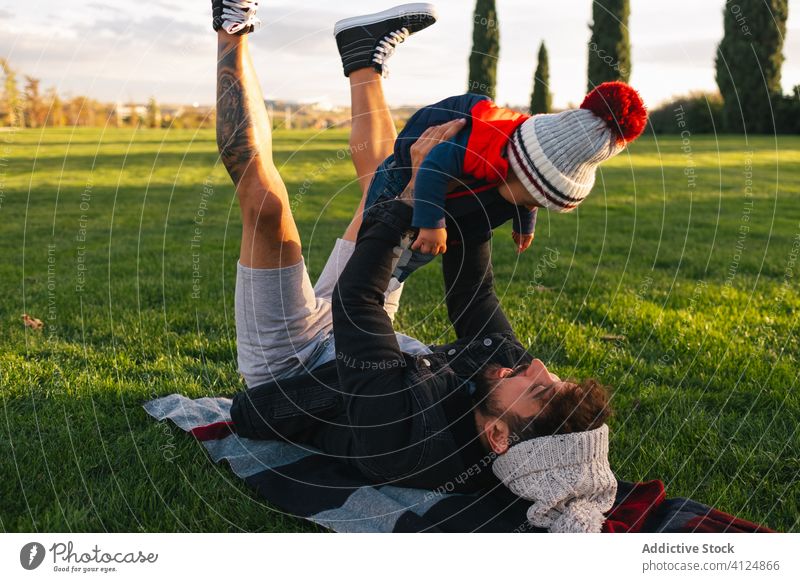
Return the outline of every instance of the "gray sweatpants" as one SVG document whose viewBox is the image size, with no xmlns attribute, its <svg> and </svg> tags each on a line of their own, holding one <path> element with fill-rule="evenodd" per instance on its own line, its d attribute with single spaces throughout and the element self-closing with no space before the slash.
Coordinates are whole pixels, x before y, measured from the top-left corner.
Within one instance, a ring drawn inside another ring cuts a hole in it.
<svg viewBox="0 0 800 582">
<path fill-rule="evenodd" d="M 335 246 L 316 284 L 312 287 L 304 261 L 288 267 L 273 269 L 252 269 L 238 264 L 235 299 L 235 313 L 239 370 L 249 387 L 307 372 L 335 358 L 335 350 L 332 330 L 331 297 L 338 278 L 353 252 L 354 242 L 337 239 Z M 429 353 L 429 349 L 419 341 L 402 334 L 397 334 L 401 348 L 408 353 Z M 398 309 L 402 290 L 402 286 L 387 293 L 385 304 L 386 313 L 393 319 Z"/>
</svg>

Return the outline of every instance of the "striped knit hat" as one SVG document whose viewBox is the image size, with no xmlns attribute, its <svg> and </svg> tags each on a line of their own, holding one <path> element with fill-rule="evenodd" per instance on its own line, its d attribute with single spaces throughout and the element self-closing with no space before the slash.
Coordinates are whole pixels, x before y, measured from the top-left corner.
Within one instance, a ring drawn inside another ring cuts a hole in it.
<svg viewBox="0 0 800 582">
<path fill-rule="evenodd" d="M 555 114 L 542 114 L 531 117 L 516 129 L 509 142 L 507 154 L 511 167 L 538 205 L 557 212 L 569 212 L 579 205 L 588 195 L 593 188 L 597 166 L 621 152 L 627 144 L 637 138 L 644 130 L 648 114 L 638 93 L 628 85 L 618 82 L 609 82 L 600 85 L 587 95 L 579 109 L 568 110 Z"/>
</svg>

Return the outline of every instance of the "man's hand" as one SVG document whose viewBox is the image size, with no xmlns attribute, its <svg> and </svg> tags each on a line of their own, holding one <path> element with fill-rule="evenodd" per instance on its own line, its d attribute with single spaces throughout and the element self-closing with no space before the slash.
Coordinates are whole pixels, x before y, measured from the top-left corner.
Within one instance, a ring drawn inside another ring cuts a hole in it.
<svg viewBox="0 0 800 582">
<path fill-rule="evenodd" d="M 462 118 L 448 122 L 444 124 L 427 128 L 410 148 L 410 152 L 412 165 L 412 175 L 411 184 L 413 182 L 419 167 L 432 149 L 440 143 L 450 139 L 459 133 L 466 123 L 466 119 Z"/>
<path fill-rule="evenodd" d="M 446 252 L 446 246 L 447 232 L 445 228 L 420 228 L 418 235 L 410 249 L 435 256 Z"/>
<path fill-rule="evenodd" d="M 526 250 L 530 247 L 534 239 L 534 234 L 521 234 L 516 232 L 512 232 L 512 237 L 516 245 L 517 249 L 517 253 L 520 254 Z"/>
</svg>

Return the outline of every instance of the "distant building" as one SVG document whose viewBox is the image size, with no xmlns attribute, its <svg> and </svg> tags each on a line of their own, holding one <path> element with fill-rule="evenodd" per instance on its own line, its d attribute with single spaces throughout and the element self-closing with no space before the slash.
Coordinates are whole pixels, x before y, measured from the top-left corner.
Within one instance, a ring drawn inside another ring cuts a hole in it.
<svg viewBox="0 0 800 582">
<path fill-rule="evenodd" d="M 270 118 L 275 129 L 309 129 L 348 128 L 351 124 L 351 111 L 349 107 L 336 106 L 324 99 L 306 101 L 302 102 L 267 99 L 265 103 Z M 161 126 L 177 128 L 186 127 L 213 127 L 215 122 L 215 107 L 211 105 L 191 104 L 159 104 Z M 129 126 L 147 122 L 148 103 L 118 102 L 112 107 L 115 120 L 118 126 Z M 398 126 L 402 126 L 419 107 L 415 105 L 393 108 L 392 115 Z"/>
<path fill-rule="evenodd" d="M 179 104 L 158 104 L 162 127 L 177 126 L 195 127 L 213 125 L 215 107 L 207 105 L 201 105 L 196 103 L 191 105 Z M 133 125 L 146 119 L 148 112 L 148 107 L 146 103 L 125 103 L 117 102 L 112 109 L 118 125 Z"/>
<path fill-rule="evenodd" d="M 142 104 L 128 103 L 124 104 L 119 102 L 114 105 L 114 115 L 116 116 L 118 123 L 129 124 L 134 120 L 144 119 L 147 113 L 147 104 Z"/>
</svg>

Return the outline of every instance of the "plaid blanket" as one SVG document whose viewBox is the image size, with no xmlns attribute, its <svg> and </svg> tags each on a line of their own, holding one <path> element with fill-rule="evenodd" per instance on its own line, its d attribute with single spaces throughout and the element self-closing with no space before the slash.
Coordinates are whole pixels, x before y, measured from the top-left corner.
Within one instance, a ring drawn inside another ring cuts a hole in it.
<svg viewBox="0 0 800 582">
<path fill-rule="evenodd" d="M 231 400 L 224 398 L 204 398 L 193 400 L 176 394 L 145 403 L 144 409 L 157 420 L 170 420 L 202 442 L 214 462 L 224 462 L 261 497 L 286 512 L 340 532 L 542 532 L 529 525 L 525 515 L 530 502 L 515 497 L 503 486 L 475 495 L 454 494 L 390 486 L 372 486 L 353 468 L 316 450 L 281 442 L 244 439 L 237 436 L 229 415 Z M 764 532 L 770 530 L 691 500 L 682 498 L 667 498 L 662 482 L 631 483 L 620 481 L 616 502 L 604 525 L 603 532 Z"/>
</svg>

